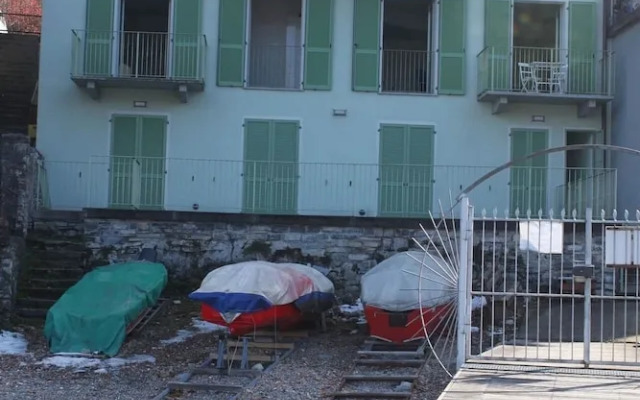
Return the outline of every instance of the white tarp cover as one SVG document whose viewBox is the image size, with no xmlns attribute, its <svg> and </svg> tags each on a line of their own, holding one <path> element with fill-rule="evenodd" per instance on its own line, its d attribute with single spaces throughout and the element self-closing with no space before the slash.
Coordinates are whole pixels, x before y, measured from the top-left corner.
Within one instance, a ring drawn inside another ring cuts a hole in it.
<svg viewBox="0 0 640 400">
<path fill-rule="evenodd" d="M 313 286 L 313 292 L 334 293 L 334 286 L 332 282 L 324 275 L 319 271 L 312 267 L 305 265 L 294 263 L 275 263 L 274 265 L 279 268 L 282 268 L 295 271 L 299 273 L 302 273 L 306 276 L 311 279 Z"/>
<path fill-rule="evenodd" d="M 365 274 L 361 279 L 361 299 L 363 304 L 395 312 L 414 310 L 419 308 L 419 277 L 423 268 L 421 281 L 422 307 L 432 307 L 447 303 L 455 297 L 456 292 L 452 269 L 448 261 L 435 254 L 431 253 L 431 257 L 420 251 L 409 251 L 397 254 L 381 262 Z M 421 265 L 424 259 L 424 267 Z"/>
</svg>

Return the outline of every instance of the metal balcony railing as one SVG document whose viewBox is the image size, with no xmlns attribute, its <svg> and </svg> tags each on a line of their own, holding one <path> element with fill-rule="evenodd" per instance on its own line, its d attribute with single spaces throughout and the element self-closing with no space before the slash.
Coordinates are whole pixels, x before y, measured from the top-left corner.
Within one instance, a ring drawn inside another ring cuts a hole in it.
<svg viewBox="0 0 640 400">
<path fill-rule="evenodd" d="M 433 93 L 433 70 L 436 53 L 427 51 L 409 50 L 383 49 L 382 54 L 381 91 L 389 93 Z"/>
<path fill-rule="evenodd" d="M 300 89 L 302 80 L 302 57 L 303 51 L 301 46 L 270 45 L 250 44 L 248 47 L 248 60 L 246 86 L 253 88 L 288 89 Z"/>
<path fill-rule="evenodd" d="M 484 166 L 309 163 L 137 157 L 94 157 L 86 162 L 45 161 L 50 206 L 55 209 L 108 208 L 150 208 L 180 211 L 196 209 L 200 211 L 351 216 L 367 215 L 410 216 L 428 217 L 428 211 L 440 214 L 440 203 L 448 210 L 450 198 L 494 168 Z M 471 195 L 477 206 L 502 211 L 518 208 L 523 216 L 528 208 L 536 216 L 539 209 L 569 210 L 589 201 L 597 208 L 610 209 L 615 206 L 616 170 L 600 168 L 557 168 L 513 167 L 477 187 Z"/>
<path fill-rule="evenodd" d="M 204 79 L 207 43 L 205 35 L 159 33 L 155 32 L 97 31 L 73 30 L 72 63 L 71 77 L 83 78 L 87 77 L 106 78 L 127 78 L 169 80 L 194 80 L 199 81 Z"/>
<path fill-rule="evenodd" d="M 534 95 L 543 94 L 557 96 L 613 96 L 613 86 L 614 63 L 613 53 L 609 51 L 600 51 L 596 52 L 550 48 L 518 47 L 503 48 L 487 47 L 480 52 L 477 57 L 478 89 L 479 94 L 486 92 L 511 92 L 528 93 Z"/>
</svg>

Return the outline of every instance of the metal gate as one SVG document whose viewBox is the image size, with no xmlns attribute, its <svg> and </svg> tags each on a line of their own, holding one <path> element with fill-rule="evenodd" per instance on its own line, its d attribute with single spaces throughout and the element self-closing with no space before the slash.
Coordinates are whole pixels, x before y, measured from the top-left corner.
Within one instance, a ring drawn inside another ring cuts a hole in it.
<svg viewBox="0 0 640 400">
<path fill-rule="evenodd" d="M 515 216 L 475 210 L 463 196 L 460 231 L 460 250 L 458 350 L 458 366 L 470 360 L 515 361 L 522 363 L 565 363 L 591 365 L 637 365 L 640 357 L 639 327 L 640 297 L 640 212 L 607 215 L 587 209 L 586 215 L 543 213 Z"/>
</svg>

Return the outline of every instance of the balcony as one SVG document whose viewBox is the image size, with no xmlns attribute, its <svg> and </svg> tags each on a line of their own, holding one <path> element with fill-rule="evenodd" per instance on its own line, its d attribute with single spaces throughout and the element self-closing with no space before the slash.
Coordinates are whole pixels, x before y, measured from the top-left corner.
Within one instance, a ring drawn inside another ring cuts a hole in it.
<svg viewBox="0 0 640 400">
<path fill-rule="evenodd" d="M 436 56 L 434 52 L 415 50 L 407 50 L 385 49 L 381 52 L 382 59 L 381 80 L 380 89 L 381 93 L 424 94 L 434 94 L 434 85 L 432 72 Z"/>
<path fill-rule="evenodd" d="M 448 212 L 451 198 L 493 168 L 484 166 L 304 163 L 139 157 L 103 157 L 95 156 L 81 162 L 46 160 L 40 178 L 49 208 L 56 210 L 76 210 L 86 208 L 111 208 L 124 209 L 291 215 L 367 217 L 395 217 L 429 219 L 429 210 L 435 215 Z M 582 213 L 589 203 L 595 210 L 605 209 L 608 213 L 615 207 L 618 172 L 614 169 L 592 168 L 514 167 L 498 174 L 478 186 L 469 196 L 479 210 L 486 209 L 489 215 L 495 212 L 501 218 L 518 210 L 522 216 L 529 210 L 536 217 L 540 208 L 545 215 L 551 207 L 558 216 L 562 209 Z"/>
<path fill-rule="evenodd" d="M 492 102 L 494 115 L 503 111 L 509 103 L 573 104 L 578 106 L 578 117 L 587 117 L 596 111 L 599 106 L 613 100 L 614 62 L 612 51 L 584 52 L 551 48 L 537 48 L 519 47 L 503 48 L 487 47 L 477 55 L 477 97 L 479 102 Z"/>
<path fill-rule="evenodd" d="M 273 45 L 250 44 L 248 47 L 248 62 L 246 84 L 246 88 L 293 90 L 301 90 L 303 50 L 301 46 Z"/>
<path fill-rule="evenodd" d="M 98 99 L 102 88 L 128 88 L 170 90 L 179 94 L 181 102 L 187 103 L 189 92 L 200 92 L 204 90 L 207 41 L 204 35 L 118 31 L 108 32 L 72 30 L 72 62 L 71 79 L 80 87 L 87 90 L 93 99 Z"/>
</svg>

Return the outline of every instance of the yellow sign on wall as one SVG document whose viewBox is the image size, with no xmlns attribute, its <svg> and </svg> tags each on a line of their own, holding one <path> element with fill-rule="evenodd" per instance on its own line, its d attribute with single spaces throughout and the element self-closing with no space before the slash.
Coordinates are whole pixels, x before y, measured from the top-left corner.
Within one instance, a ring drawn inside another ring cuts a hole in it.
<svg viewBox="0 0 640 400">
<path fill-rule="evenodd" d="M 37 133 L 37 125 L 35 124 L 32 124 L 28 125 L 28 135 L 30 139 L 36 139 Z"/>
</svg>

